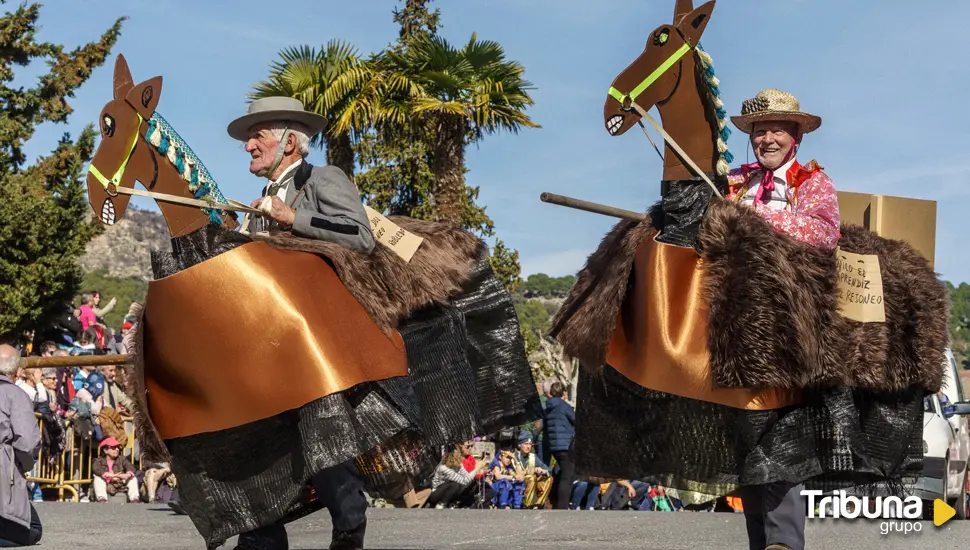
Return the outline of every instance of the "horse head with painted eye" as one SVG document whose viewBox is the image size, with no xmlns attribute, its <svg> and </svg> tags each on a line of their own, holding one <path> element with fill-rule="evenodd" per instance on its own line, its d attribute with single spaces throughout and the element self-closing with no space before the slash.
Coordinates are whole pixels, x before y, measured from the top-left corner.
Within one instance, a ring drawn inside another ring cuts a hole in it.
<svg viewBox="0 0 970 550">
<path fill-rule="evenodd" d="M 641 116 L 634 107 L 634 103 L 645 111 L 657 106 L 664 128 L 705 173 L 724 175 L 731 160 L 725 144 L 730 131 L 726 126 L 727 119 L 710 57 L 700 48 L 699 41 L 709 21 L 715 4 L 713 0 L 694 9 L 692 0 L 677 0 L 672 24 L 661 25 L 651 32 L 641 55 L 617 76 L 610 87 L 604 106 L 604 122 L 609 135 L 622 135 L 641 120 Z M 664 158 L 664 180 L 682 180 L 697 177 L 667 143 Z"/>
<path fill-rule="evenodd" d="M 149 191 L 190 199 L 226 202 L 205 168 L 187 145 L 155 110 L 161 97 L 162 79 L 160 75 L 135 85 L 124 56 L 118 55 L 114 70 L 113 99 L 104 106 L 99 119 L 102 139 L 90 164 L 87 178 L 89 202 L 97 218 L 105 225 L 113 225 L 124 214 L 131 196 L 123 190 L 133 190 L 136 179 Z M 237 225 L 235 215 L 168 201 L 159 201 L 158 205 L 168 225 L 172 237 L 187 235 L 212 222 L 234 230 Z"/>
</svg>

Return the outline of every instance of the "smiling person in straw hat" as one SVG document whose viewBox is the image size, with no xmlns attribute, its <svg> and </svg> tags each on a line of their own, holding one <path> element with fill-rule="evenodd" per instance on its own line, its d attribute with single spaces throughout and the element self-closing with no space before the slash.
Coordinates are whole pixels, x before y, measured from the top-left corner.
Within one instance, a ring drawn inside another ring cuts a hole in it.
<svg viewBox="0 0 970 550">
<path fill-rule="evenodd" d="M 326 128 L 327 118 L 307 111 L 299 100 L 287 97 L 268 97 L 252 101 L 246 114 L 229 123 L 228 132 L 231 137 L 245 143 L 245 149 L 251 156 L 249 169 L 252 174 L 269 180 L 262 197 L 253 201 L 251 206 L 263 210 L 264 216 L 247 217 L 247 230 L 254 233 L 278 228 L 291 231 L 294 235 L 334 242 L 348 248 L 368 253 L 373 251 L 375 243 L 368 219 L 356 188 L 343 171 L 334 166 L 315 167 L 306 161 L 310 138 Z"/>
<path fill-rule="evenodd" d="M 729 174 L 730 198 L 751 205 L 777 230 L 824 250 L 833 250 L 841 236 L 837 194 L 833 183 L 814 160 L 803 166 L 795 158 L 803 136 L 820 128 L 821 118 L 801 110 L 798 100 L 790 94 L 776 89 L 761 90 L 754 98 L 743 101 L 741 115 L 730 117 L 739 130 L 749 135 L 756 162 L 744 165 Z"/>
<path fill-rule="evenodd" d="M 740 116 L 732 116 L 732 121 L 739 130 L 749 135 L 752 148 L 757 161 L 732 171 L 729 176 L 730 193 L 727 198 L 751 205 L 775 230 L 824 250 L 833 250 L 841 237 L 837 194 L 833 183 L 814 160 L 803 166 L 795 158 L 803 136 L 821 127 L 820 117 L 802 111 L 796 98 L 790 94 L 776 89 L 767 89 L 743 102 Z M 777 482 L 758 486 L 744 486 L 741 491 L 750 550 L 800 550 L 804 548 L 805 511 L 800 492 L 805 485 Z"/>
</svg>

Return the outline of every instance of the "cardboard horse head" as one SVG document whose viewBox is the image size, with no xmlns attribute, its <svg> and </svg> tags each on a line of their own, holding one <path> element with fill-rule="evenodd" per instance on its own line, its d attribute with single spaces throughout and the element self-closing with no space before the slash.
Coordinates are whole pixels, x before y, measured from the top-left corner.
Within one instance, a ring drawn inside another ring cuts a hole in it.
<svg viewBox="0 0 970 550">
<path fill-rule="evenodd" d="M 118 55 L 114 71 L 114 96 L 104 107 L 99 118 L 102 139 L 91 162 L 87 179 L 89 201 L 93 210 L 104 225 L 113 225 L 124 214 L 130 199 L 130 195 L 117 192 L 117 188 L 133 189 L 136 179 L 148 190 L 186 198 L 221 197 L 213 181 L 206 182 L 207 172 L 201 163 L 193 162 L 191 152 L 177 136 L 161 135 L 157 145 L 153 145 L 149 133 L 167 124 L 155 112 L 161 95 L 162 77 L 157 76 L 135 85 L 125 57 Z M 173 237 L 189 234 L 216 219 L 233 230 L 237 224 L 232 214 L 211 215 L 196 207 L 159 201 L 159 207 L 168 224 Z M 191 188 L 186 179 L 196 184 Z"/>
<path fill-rule="evenodd" d="M 641 116 L 633 107 L 634 102 L 645 111 L 657 106 L 665 129 L 705 173 L 725 175 L 730 158 L 725 159 L 727 134 L 726 117 L 710 57 L 700 49 L 699 41 L 711 17 L 715 1 L 708 2 L 695 9 L 691 0 L 677 0 L 672 24 L 661 25 L 650 33 L 642 53 L 616 77 L 611 86 L 604 104 L 604 125 L 611 136 L 620 136 L 640 121 Z M 664 156 L 664 180 L 690 180 L 695 176 L 668 144 Z"/>
</svg>

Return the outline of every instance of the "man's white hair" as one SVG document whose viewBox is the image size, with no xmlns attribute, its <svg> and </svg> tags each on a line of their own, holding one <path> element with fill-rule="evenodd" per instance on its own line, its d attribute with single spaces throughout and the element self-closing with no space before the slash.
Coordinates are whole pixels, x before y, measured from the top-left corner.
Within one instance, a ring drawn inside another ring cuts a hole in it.
<svg viewBox="0 0 970 550">
<path fill-rule="evenodd" d="M 308 134 L 309 130 L 304 124 L 293 121 L 279 121 L 275 122 L 269 122 L 260 126 L 271 132 L 275 139 L 281 140 L 286 129 L 289 129 L 291 134 L 296 138 L 297 150 L 301 157 L 306 157 L 309 152 L 309 146 L 310 138 Z"/>
<path fill-rule="evenodd" d="M 20 357 L 15 354 L 8 356 L 0 355 L 0 374 L 10 376 L 16 372 L 20 364 Z"/>
</svg>

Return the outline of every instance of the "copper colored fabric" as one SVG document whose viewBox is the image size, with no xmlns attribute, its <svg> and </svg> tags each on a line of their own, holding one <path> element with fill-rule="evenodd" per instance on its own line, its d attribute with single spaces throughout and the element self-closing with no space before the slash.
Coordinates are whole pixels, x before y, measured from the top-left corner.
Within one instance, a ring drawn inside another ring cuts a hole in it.
<svg viewBox="0 0 970 550">
<path fill-rule="evenodd" d="M 647 388 L 689 398 L 750 410 L 767 410 L 797 403 L 800 396 L 786 391 L 746 389 L 715 389 L 712 382 L 707 343 L 708 309 L 702 294 L 702 272 L 695 249 L 662 244 L 648 238 L 638 249 L 632 270 L 633 286 L 619 313 L 619 318 L 607 351 L 607 363 L 632 381 Z"/>
<path fill-rule="evenodd" d="M 384 334 L 342 284 L 330 266 L 319 256 L 302 252 L 278 250 L 262 243 L 249 243 L 149 285 L 145 315 L 145 371 L 150 416 L 163 440 L 235 427 L 272 416 L 364 382 L 408 375 L 407 359 L 400 333 Z"/>
</svg>

